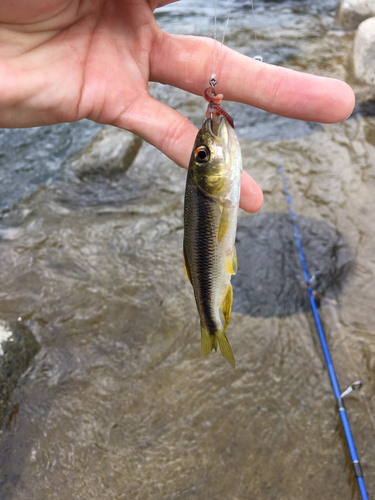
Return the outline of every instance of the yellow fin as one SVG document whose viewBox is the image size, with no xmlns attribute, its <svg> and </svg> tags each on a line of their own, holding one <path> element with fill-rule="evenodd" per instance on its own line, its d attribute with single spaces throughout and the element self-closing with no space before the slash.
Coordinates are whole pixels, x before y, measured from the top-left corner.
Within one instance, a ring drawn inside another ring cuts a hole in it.
<svg viewBox="0 0 375 500">
<path fill-rule="evenodd" d="M 232 285 L 230 284 L 229 284 L 225 297 L 221 305 L 221 311 L 224 318 L 224 330 L 226 330 L 229 323 L 229 322 L 231 311 L 233 295 Z"/>
<path fill-rule="evenodd" d="M 234 246 L 231 255 L 227 256 L 226 263 L 227 270 L 230 274 L 235 275 L 237 272 L 238 265 L 237 264 L 237 258 L 236 249 Z"/>
<path fill-rule="evenodd" d="M 210 335 L 208 331 L 201 325 L 201 338 L 202 352 L 205 357 L 209 356 L 208 355 L 212 350 L 213 349 L 217 350 L 217 342 L 216 335 Z"/>
<path fill-rule="evenodd" d="M 234 273 L 235 275 L 237 272 L 238 268 L 237 257 L 236 248 L 234 245 L 232 252 L 232 265 Z"/>
<path fill-rule="evenodd" d="M 187 267 L 184 253 L 183 252 L 183 257 L 184 263 L 185 273 L 189 281 L 191 282 L 191 280 L 189 272 Z"/>
<path fill-rule="evenodd" d="M 233 353 L 228 340 L 223 330 L 219 331 L 216 335 L 220 349 L 221 352 L 223 356 L 234 369 L 235 367 L 235 361 Z"/>
<path fill-rule="evenodd" d="M 218 230 L 218 244 L 220 244 L 227 232 L 230 226 L 233 215 L 234 207 L 232 206 L 228 206 L 224 205 L 222 209 L 219 225 Z"/>
</svg>

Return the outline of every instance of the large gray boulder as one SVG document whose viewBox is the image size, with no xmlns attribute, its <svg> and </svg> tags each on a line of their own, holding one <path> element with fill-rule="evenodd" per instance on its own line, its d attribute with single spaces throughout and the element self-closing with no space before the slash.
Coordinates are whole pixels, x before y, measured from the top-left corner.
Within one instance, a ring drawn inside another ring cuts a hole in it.
<svg viewBox="0 0 375 500">
<path fill-rule="evenodd" d="M 360 23 L 368 18 L 375 16 L 375 0 L 341 0 L 338 10 L 337 17 L 337 23 L 350 29 L 356 29 Z"/>
<path fill-rule="evenodd" d="M 354 67 L 355 77 L 360 81 L 369 85 L 375 85 L 375 16 L 362 22 L 359 26 L 356 33 L 354 43 Z"/>
<path fill-rule="evenodd" d="M 136 156 L 143 141 L 137 136 L 126 130 L 110 126 L 105 126 L 97 135 L 83 152 L 78 153 L 70 162 L 71 168 L 80 179 L 83 179 L 95 175 L 101 175 L 108 178 L 123 173 L 130 167 Z"/>
</svg>

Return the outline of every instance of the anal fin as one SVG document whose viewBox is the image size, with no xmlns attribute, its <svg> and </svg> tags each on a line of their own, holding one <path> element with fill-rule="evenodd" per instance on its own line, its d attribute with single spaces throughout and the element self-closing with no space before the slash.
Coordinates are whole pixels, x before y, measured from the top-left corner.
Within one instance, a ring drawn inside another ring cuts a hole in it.
<svg viewBox="0 0 375 500">
<path fill-rule="evenodd" d="M 230 283 L 229 285 L 226 292 L 225 297 L 221 305 L 221 310 L 224 320 L 224 331 L 226 330 L 229 323 L 229 322 L 231 311 L 233 296 L 233 291 L 232 286 Z"/>
</svg>

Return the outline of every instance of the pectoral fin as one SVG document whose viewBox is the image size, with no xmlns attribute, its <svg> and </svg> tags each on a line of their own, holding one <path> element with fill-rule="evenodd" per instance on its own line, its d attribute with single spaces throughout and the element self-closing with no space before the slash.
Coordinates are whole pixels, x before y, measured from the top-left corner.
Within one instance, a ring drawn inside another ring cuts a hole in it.
<svg viewBox="0 0 375 500">
<path fill-rule="evenodd" d="M 218 234 L 217 238 L 218 240 L 218 244 L 220 244 L 226 234 L 227 233 L 230 226 L 233 215 L 234 208 L 232 205 L 228 206 L 224 205 L 222 209 L 219 225 L 218 230 Z"/>
<path fill-rule="evenodd" d="M 225 331 L 229 323 L 230 316 L 231 312 L 232 302 L 233 296 L 233 292 L 231 284 L 227 287 L 227 291 L 224 299 L 221 305 L 221 310 L 224 320 L 224 331 Z"/>
<path fill-rule="evenodd" d="M 230 274 L 235 275 L 237 272 L 237 258 L 236 249 L 234 246 L 232 252 L 229 256 L 227 256 L 226 264 L 227 270 Z"/>
</svg>

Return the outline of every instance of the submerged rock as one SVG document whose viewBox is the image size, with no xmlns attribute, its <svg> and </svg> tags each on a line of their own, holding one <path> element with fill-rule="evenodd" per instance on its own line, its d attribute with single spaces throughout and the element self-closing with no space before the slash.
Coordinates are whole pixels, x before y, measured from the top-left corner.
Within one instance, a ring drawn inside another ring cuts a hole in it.
<svg viewBox="0 0 375 500">
<path fill-rule="evenodd" d="M 360 81 L 371 85 L 375 85 L 375 16 L 362 22 L 358 28 L 355 36 L 354 45 L 354 69 L 356 78 Z"/>
<path fill-rule="evenodd" d="M 34 357 L 40 349 L 39 345 L 31 331 L 23 324 L 19 322 L 9 323 L 4 321 L 0 321 L 0 428 L 4 420 L 12 393 L 16 386 L 21 375 L 28 367 Z"/>
<path fill-rule="evenodd" d="M 375 16 L 375 0 L 341 0 L 340 3 L 337 14 L 337 20 L 338 24 L 350 29 L 356 29 L 361 22 L 371 17 Z"/>
<path fill-rule="evenodd" d="M 311 310 L 308 291 L 295 239 L 293 225 L 288 213 L 269 212 L 241 218 L 238 223 L 236 245 L 239 267 L 238 272 L 233 281 L 234 298 L 232 310 L 255 317 L 283 317 Z M 339 232 L 324 222 L 313 218 L 297 215 L 296 219 L 305 259 L 311 278 L 310 282 L 318 305 L 322 300 L 334 306 L 354 266 L 354 256 L 347 242 Z"/>
<path fill-rule="evenodd" d="M 125 172 L 133 162 L 142 144 L 142 139 L 128 131 L 115 127 L 105 126 L 97 135 L 86 149 L 77 155 L 71 160 L 70 165 L 75 174 L 81 179 L 96 175 L 100 175 L 109 178 Z"/>
</svg>

